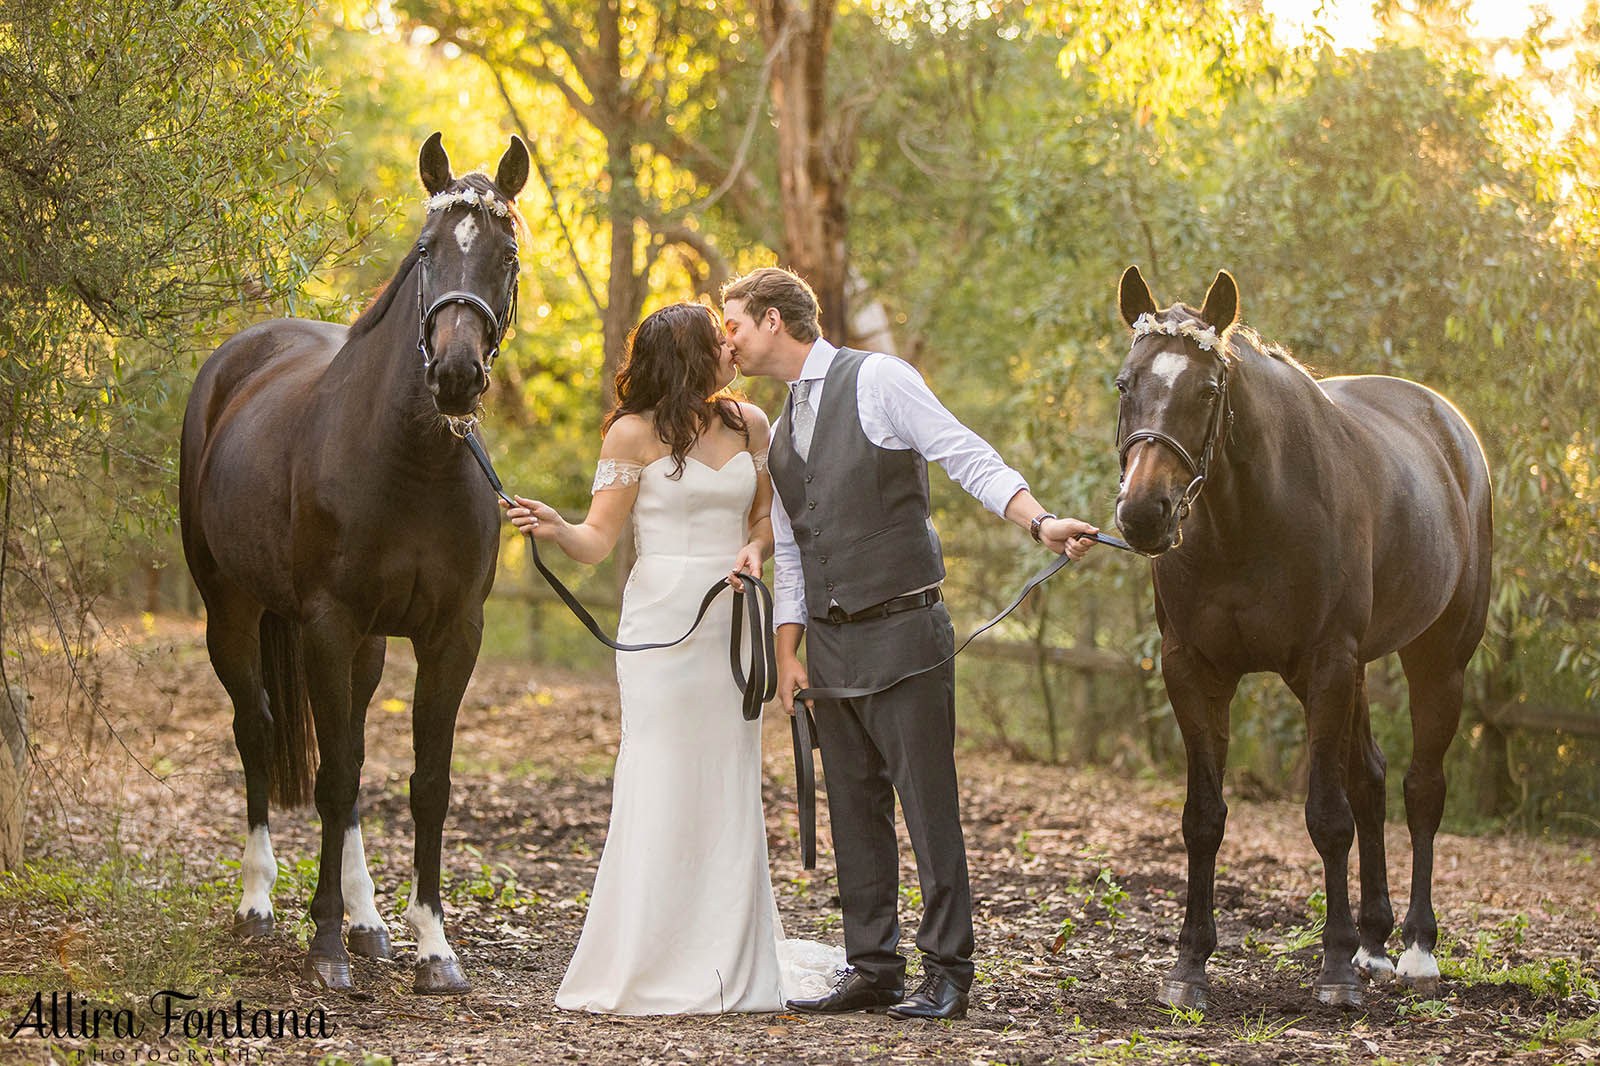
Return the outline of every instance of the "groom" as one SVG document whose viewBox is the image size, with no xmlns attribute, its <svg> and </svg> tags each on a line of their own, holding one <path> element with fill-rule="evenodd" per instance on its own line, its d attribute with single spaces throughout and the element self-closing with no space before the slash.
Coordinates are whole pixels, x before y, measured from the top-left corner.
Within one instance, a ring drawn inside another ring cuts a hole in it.
<svg viewBox="0 0 1600 1066">
<path fill-rule="evenodd" d="M 952 654 L 955 636 L 939 589 L 946 572 L 930 515 L 927 462 L 934 461 L 989 510 L 1021 526 L 1052 551 L 1080 559 L 1090 548 L 1093 526 L 1047 513 L 994 449 L 952 417 L 909 364 L 886 354 L 836 348 L 819 335 L 817 298 L 805 282 L 786 269 L 761 268 L 728 284 L 722 291 L 725 326 L 736 363 L 744 373 L 789 382 L 791 395 L 773 431 L 768 464 L 780 504 L 773 509 L 779 697 L 792 715 L 795 692 L 812 684 L 796 653 L 809 633 L 808 663 L 818 686 L 874 687 Z M 814 715 L 824 765 L 849 966 L 826 996 L 788 1002 L 790 1010 L 829 1013 L 887 1008 L 894 1018 L 959 1018 L 965 1015 L 973 972 L 971 902 L 954 763 L 954 665 L 948 663 L 860 699 L 815 702 Z M 897 915 L 899 864 L 893 812 L 897 793 L 912 842 L 925 908 L 917 939 L 925 976 L 915 991 L 906 996 Z"/>
</svg>

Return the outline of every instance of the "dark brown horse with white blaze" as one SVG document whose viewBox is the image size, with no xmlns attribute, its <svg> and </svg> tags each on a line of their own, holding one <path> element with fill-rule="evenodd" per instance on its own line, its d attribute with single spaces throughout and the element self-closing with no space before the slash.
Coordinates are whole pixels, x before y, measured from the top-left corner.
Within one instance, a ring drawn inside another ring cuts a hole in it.
<svg viewBox="0 0 1600 1066">
<path fill-rule="evenodd" d="M 268 830 L 268 800 L 290 807 L 314 798 L 323 828 L 318 879 L 310 910 L 315 926 L 302 971 L 333 990 L 352 987 L 342 920 L 350 918 L 349 951 L 377 958 L 391 957 L 389 938 L 365 863 L 357 807 L 366 708 L 381 677 L 387 634 L 410 638 L 418 661 L 412 720 L 416 763 L 409 795 L 415 827 L 415 885 L 406 915 L 417 936 L 416 991 L 458 993 L 470 986 L 444 934 L 440 887 L 441 835 L 448 802 L 454 722 L 480 646 L 483 602 L 494 579 L 500 520 L 495 496 L 457 434 L 469 432 L 515 304 L 517 257 L 514 199 L 528 178 L 529 153 L 515 137 L 491 180 L 480 173 L 454 178 L 437 132 L 421 147 L 419 172 L 430 197 L 420 237 L 380 297 L 351 327 L 290 318 L 253 326 L 224 342 L 200 369 L 187 405 L 181 444 L 180 513 L 186 559 L 206 605 L 208 654 L 234 706 L 234 733 L 244 767 L 249 828 L 235 929 L 241 935 L 262 935 L 274 927 L 271 891 L 276 872 Z"/>
<path fill-rule="evenodd" d="M 1394 976 L 1385 945 L 1394 925 L 1384 864 L 1385 761 L 1371 734 L 1364 665 L 1397 650 L 1409 684 L 1414 752 L 1405 780 L 1405 803 L 1413 850 L 1412 884 L 1397 975 L 1423 987 L 1437 983 L 1436 922 L 1431 900 L 1433 846 L 1444 802 L 1443 759 L 1458 727 L 1465 669 L 1484 631 L 1489 591 L 1492 524 L 1490 480 L 1484 454 L 1472 428 L 1447 400 L 1419 384 L 1382 375 L 1315 379 L 1285 352 L 1236 323 L 1239 296 L 1233 277 L 1220 271 L 1199 310 L 1182 304 L 1159 310 L 1136 266 L 1120 280 L 1120 310 L 1134 337 L 1119 377 L 1118 450 L 1124 475 L 1115 518 L 1128 543 L 1154 559 L 1152 567 L 1165 684 L 1186 746 L 1188 785 L 1182 825 L 1188 860 L 1187 902 L 1176 964 L 1163 983 L 1160 999 L 1173 1006 L 1202 1006 L 1208 989 L 1206 964 L 1216 945 L 1213 900 L 1216 858 L 1227 818 L 1222 789 L 1231 700 L 1242 674 L 1264 671 L 1279 673 L 1305 707 L 1311 751 L 1306 825 L 1325 867 L 1327 911 L 1316 997 L 1327 1004 L 1358 1005 L 1361 977 Z M 1359 931 L 1349 901 L 1347 863 L 1359 833 L 1361 904 Z"/>
</svg>

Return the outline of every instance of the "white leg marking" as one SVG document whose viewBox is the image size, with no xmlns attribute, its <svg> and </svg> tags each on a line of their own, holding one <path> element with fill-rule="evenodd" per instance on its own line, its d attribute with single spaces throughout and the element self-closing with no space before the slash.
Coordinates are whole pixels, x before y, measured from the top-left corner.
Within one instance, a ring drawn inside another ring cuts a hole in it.
<svg viewBox="0 0 1600 1066">
<path fill-rule="evenodd" d="M 1437 978 L 1440 973 L 1437 963 L 1432 954 L 1414 944 L 1406 948 L 1399 961 L 1397 972 L 1402 979 L 1411 980 Z"/>
<path fill-rule="evenodd" d="M 454 231 L 455 237 L 461 250 L 464 254 L 469 252 L 478 231 L 478 226 L 473 216 L 469 215 L 458 223 Z"/>
<path fill-rule="evenodd" d="M 384 921 L 375 904 L 375 889 L 366 864 L 362 835 L 359 825 L 348 828 L 343 844 L 342 855 L 341 886 L 346 913 L 353 928 L 384 928 Z"/>
<path fill-rule="evenodd" d="M 1184 354 L 1173 352 L 1163 352 L 1154 359 L 1151 365 L 1151 373 L 1163 381 L 1167 389 L 1171 389 L 1176 379 L 1189 365 L 1189 359 Z"/>
<path fill-rule="evenodd" d="M 1367 952 L 1366 948 L 1361 946 L 1356 953 L 1354 959 L 1354 965 L 1374 980 L 1389 980 L 1395 975 L 1395 968 L 1392 962 L 1384 955 L 1375 956 Z"/>
<path fill-rule="evenodd" d="M 241 865 L 242 897 L 237 912 L 240 917 L 252 915 L 269 916 L 273 915 L 272 892 L 278 871 L 270 840 L 270 830 L 264 825 L 252 829 L 248 834 Z"/>
<path fill-rule="evenodd" d="M 420 905 L 417 900 L 415 887 L 413 887 L 405 914 L 405 918 L 415 932 L 417 944 L 417 958 L 419 962 L 431 959 L 455 959 L 456 955 L 448 943 L 443 928 L 442 915 L 435 912 L 431 907 Z"/>
</svg>

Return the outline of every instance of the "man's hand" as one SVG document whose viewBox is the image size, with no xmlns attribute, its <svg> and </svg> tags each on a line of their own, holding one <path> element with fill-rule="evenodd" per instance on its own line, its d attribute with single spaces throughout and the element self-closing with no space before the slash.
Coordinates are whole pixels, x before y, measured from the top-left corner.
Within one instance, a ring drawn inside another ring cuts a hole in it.
<svg viewBox="0 0 1600 1066">
<path fill-rule="evenodd" d="M 794 694 L 801 689 L 809 687 L 809 679 L 804 665 L 793 655 L 780 652 L 778 656 L 778 672 L 777 693 L 784 710 L 793 717 L 795 713 Z"/>
<path fill-rule="evenodd" d="M 1041 523 L 1039 529 L 1041 543 L 1052 551 L 1058 554 L 1065 552 L 1071 560 L 1078 561 L 1097 543 L 1087 538 L 1086 534 L 1099 533 L 1098 528 L 1073 518 L 1053 518 Z"/>
</svg>

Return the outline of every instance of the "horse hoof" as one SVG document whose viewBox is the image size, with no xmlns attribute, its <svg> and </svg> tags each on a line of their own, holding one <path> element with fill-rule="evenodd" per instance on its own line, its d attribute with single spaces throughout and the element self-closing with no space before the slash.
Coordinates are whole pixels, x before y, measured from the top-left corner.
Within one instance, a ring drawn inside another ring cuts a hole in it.
<svg viewBox="0 0 1600 1066">
<path fill-rule="evenodd" d="M 1362 976 L 1373 983 L 1388 983 L 1396 978 L 1396 970 L 1394 964 L 1383 954 L 1370 954 L 1363 948 L 1356 953 L 1353 963 Z"/>
<path fill-rule="evenodd" d="M 414 992 L 418 994 L 437 995 L 453 995 L 468 992 L 472 988 L 457 958 L 431 958 L 416 963 Z"/>
<path fill-rule="evenodd" d="M 1162 984 L 1158 997 L 1162 1004 L 1173 1009 L 1194 1010 L 1204 1010 L 1206 1005 L 1207 987 L 1203 984 L 1173 979 L 1165 979 Z"/>
<path fill-rule="evenodd" d="M 265 937 L 271 935 L 275 928 L 275 917 L 271 913 L 264 915 L 254 912 L 244 914 L 235 914 L 232 926 L 233 935 L 237 938 L 242 939 Z"/>
<path fill-rule="evenodd" d="M 1359 1007 L 1362 1002 L 1362 992 L 1360 984 L 1318 984 L 1314 990 L 1316 999 L 1325 1005 L 1344 1007 Z"/>
<path fill-rule="evenodd" d="M 381 927 L 351 927 L 347 934 L 347 947 L 350 953 L 371 959 L 382 960 L 389 960 L 394 957 L 387 928 Z"/>
<path fill-rule="evenodd" d="M 1440 978 L 1436 976 L 1419 976 L 1402 979 L 1406 985 L 1421 997 L 1427 999 L 1437 998 L 1440 987 Z"/>
<path fill-rule="evenodd" d="M 354 986 L 349 958 L 342 959 L 306 956 L 301 967 L 301 975 L 307 980 L 318 984 L 330 991 L 350 991 Z"/>
</svg>

